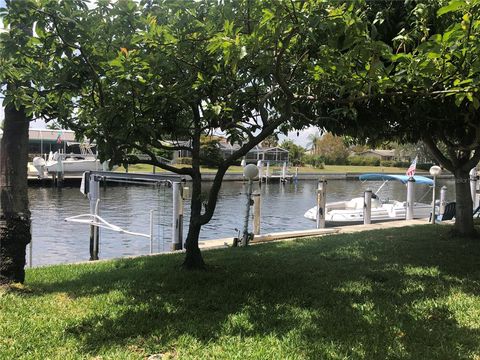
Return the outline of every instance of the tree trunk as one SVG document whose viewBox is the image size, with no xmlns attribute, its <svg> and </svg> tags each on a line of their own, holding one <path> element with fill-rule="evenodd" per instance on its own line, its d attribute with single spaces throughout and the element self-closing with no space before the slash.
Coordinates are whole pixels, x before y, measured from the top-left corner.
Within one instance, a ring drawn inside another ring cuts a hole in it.
<svg viewBox="0 0 480 360">
<path fill-rule="evenodd" d="M 467 237 L 475 234 L 473 222 L 473 205 L 470 188 L 470 177 L 468 171 L 460 170 L 456 170 L 455 173 L 456 206 L 455 227 L 455 231 L 458 235 Z"/>
<path fill-rule="evenodd" d="M 28 138 L 29 120 L 26 116 L 24 111 L 15 109 L 12 103 L 5 107 L 4 131 L 0 146 L 0 276 L 0 283 L 17 282 L 23 282 L 25 275 L 24 269 L 25 265 L 26 245 L 31 241 L 30 224 L 30 214 L 28 200 L 27 167 L 28 161 Z"/>
<path fill-rule="evenodd" d="M 188 232 L 186 240 L 186 256 L 183 265 L 186 269 L 204 269 L 205 265 L 198 244 L 199 234 L 202 226 L 200 220 L 202 207 L 201 190 L 202 188 L 200 171 L 197 169 L 192 177 L 192 188 L 191 209 L 191 213 Z"/>
</svg>

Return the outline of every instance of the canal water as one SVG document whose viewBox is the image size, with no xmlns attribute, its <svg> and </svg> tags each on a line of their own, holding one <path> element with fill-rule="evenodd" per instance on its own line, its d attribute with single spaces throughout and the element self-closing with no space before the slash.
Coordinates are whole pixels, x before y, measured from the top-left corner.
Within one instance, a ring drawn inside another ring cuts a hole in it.
<svg viewBox="0 0 480 360">
<path fill-rule="evenodd" d="M 89 259 L 89 226 L 64 221 L 65 217 L 89 213 L 89 202 L 80 192 L 78 187 L 51 188 L 33 187 L 28 189 L 32 216 L 33 266 L 84 261 Z M 149 211 L 154 209 L 154 252 L 168 251 L 171 246 L 172 202 L 172 189 L 167 187 L 124 185 L 120 186 L 116 185 L 101 189 L 100 215 L 109 222 L 130 231 L 145 233 L 149 232 Z M 261 233 L 315 228 L 315 223 L 302 217 L 305 211 L 315 205 L 317 181 L 298 181 L 298 183 L 281 184 L 277 183 L 254 185 L 254 191 L 260 191 L 262 199 Z M 211 222 L 203 227 L 200 237 L 201 241 L 236 236 L 236 229 L 242 229 L 246 203 L 246 184 L 239 182 L 225 182 L 222 186 L 215 214 Z M 138 237 L 100 229 L 100 258 L 115 258 L 149 253 L 150 245 L 148 238 Z M 354 180 L 330 180 L 327 186 L 327 202 L 346 200 L 363 195 L 364 191 L 369 188 L 375 191 L 380 186 L 381 182 L 362 183 Z M 380 199 L 406 200 L 406 186 L 396 182 L 390 182 L 379 193 Z M 416 201 L 431 202 L 432 191 L 423 185 L 416 185 Z M 445 184 L 448 188 L 448 200 L 454 200 L 453 181 L 440 181 L 437 188 Z M 187 199 L 185 206 L 184 234 L 188 232 L 189 202 Z M 210 187 L 209 183 L 204 183 L 204 187 Z"/>
</svg>

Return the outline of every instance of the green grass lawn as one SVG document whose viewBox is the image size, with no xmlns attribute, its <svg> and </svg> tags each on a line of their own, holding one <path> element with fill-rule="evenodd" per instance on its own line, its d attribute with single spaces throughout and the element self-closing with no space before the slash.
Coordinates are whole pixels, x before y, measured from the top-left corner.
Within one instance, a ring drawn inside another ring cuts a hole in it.
<svg viewBox="0 0 480 360">
<path fill-rule="evenodd" d="M 400 173 L 404 174 L 406 170 L 405 168 L 375 166 L 361 166 L 339 165 L 326 165 L 324 169 L 319 169 L 311 167 L 299 167 L 299 173 L 316 173 L 320 174 L 343 173 L 367 173 L 369 172 Z M 146 172 L 151 173 L 153 169 L 152 165 L 140 164 L 130 165 L 129 172 Z M 236 173 L 241 174 L 244 169 L 240 166 L 231 166 L 228 171 L 228 173 Z M 202 167 L 202 171 L 205 173 L 215 173 L 217 169 Z M 271 171 L 281 172 L 281 167 L 270 167 Z M 296 167 L 289 167 L 288 171 L 293 174 Z M 155 169 L 156 172 L 165 172 L 165 171 L 157 167 Z M 125 170 L 122 166 L 116 170 L 119 171 L 124 172 Z"/>
<path fill-rule="evenodd" d="M 179 269 L 183 254 L 148 257 L 88 264 L 40 268 L 27 271 L 26 285 L 0 289 L 0 359 L 144 359 L 155 354 L 163 354 L 162 359 L 458 359 L 480 359 L 480 243 L 451 238 L 448 226 L 425 226 L 413 227 L 325 237 L 204 252 L 209 271 L 190 272 Z"/>
</svg>

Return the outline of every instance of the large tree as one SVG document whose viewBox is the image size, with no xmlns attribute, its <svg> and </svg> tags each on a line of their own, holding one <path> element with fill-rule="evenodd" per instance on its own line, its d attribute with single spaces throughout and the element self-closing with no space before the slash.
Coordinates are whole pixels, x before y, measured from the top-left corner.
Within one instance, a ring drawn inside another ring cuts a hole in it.
<svg viewBox="0 0 480 360">
<path fill-rule="evenodd" d="M 6 4 L 10 12 L 17 13 L 16 19 L 11 19 L 7 16 L 4 23 L 9 27 L 1 33 L 0 62 L 0 80 L 3 86 L 5 96 L 3 104 L 5 116 L 3 124 L 3 135 L 0 142 L 0 284 L 12 282 L 23 282 L 25 277 L 24 269 L 25 265 L 26 245 L 31 241 L 30 220 L 27 185 L 28 137 L 29 122 L 31 118 L 19 97 L 24 96 L 30 85 L 27 79 L 32 70 L 28 60 L 21 56 L 24 51 L 28 51 L 32 31 L 33 23 L 29 16 L 28 1 L 20 2 L 7 1 Z M 14 92 L 18 99 L 13 96 Z M 16 40 L 12 41 L 13 36 Z"/>
<path fill-rule="evenodd" d="M 251 149 L 274 132 L 303 127 L 311 117 L 312 104 L 294 96 L 305 84 L 307 54 L 303 47 L 305 35 L 301 30 L 313 12 L 324 29 L 341 27 L 344 22 L 342 12 L 332 13 L 333 6 L 318 1 L 288 2 L 243 0 L 219 2 L 206 0 L 193 2 L 175 1 L 121 1 L 117 2 L 99 1 L 96 7 L 88 9 L 82 0 L 66 0 L 62 2 L 42 1 L 35 9 L 37 16 L 35 43 L 39 46 L 38 55 L 29 57 L 47 64 L 43 72 L 44 79 L 31 97 L 35 114 L 55 118 L 60 122 L 96 141 L 102 156 L 118 163 L 134 161 L 152 164 L 192 179 L 191 217 L 186 242 L 187 251 L 184 265 L 190 269 L 204 266 L 198 245 L 199 229 L 212 219 L 223 177 L 228 168 Z M 214 182 L 205 199 L 202 195 L 202 177 L 200 166 L 202 159 L 201 138 L 214 132 L 223 132 L 230 142 L 239 144 L 240 148 L 225 159 L 215 159 L 217 171 Z M 192 165 L 180 169 L 166 164 L 155 156 L 158 149 L 169 151 L 186 150 L 192 154 Z M 150 155 L 150 159 L 141 161 L 129 155 L 134 151 Z M 330 36 L 327 32 L 318 45 L 327 44 Z"/>
<path fill-rule="evenodd" d="M 420 140 L 426 144 L 438 162 L 455 175 L 455 183 L 457 210 L 455 228 L 460 235 L 471 235 L 474 231 L 472 216 L 472 202 L 469 189 L 469 170 L 477 164 L 480 158 L 480 57 L 480 1 L 453 0 L 449 2 L 443 1 L 392 1 L 352 3 L 348 11 L 352 17 L 349 31 L 344 33 L 338 32 L 336 46 L 311 52 L 311 82 L 318 80 L 316 85 L 306 89 L 298 97 L 317 102 L 319 110 L 322 114 L 319 124 L 337 134 L 348 135 L 374 144 L 393 140 L 414 143 Z M 317 42 L 315 36 L 310 36 L 311 46 Z"/>
</svg>

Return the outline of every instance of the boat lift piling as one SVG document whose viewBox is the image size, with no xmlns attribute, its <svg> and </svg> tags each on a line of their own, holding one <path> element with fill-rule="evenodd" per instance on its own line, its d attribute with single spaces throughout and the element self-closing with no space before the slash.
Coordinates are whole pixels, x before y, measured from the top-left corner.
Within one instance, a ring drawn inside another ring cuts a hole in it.
<svg viewBox="0 0 480 360">
<path fill-rule="evenodd" d="M 181 182 L 173 182 L 173 208 L 172 231 L 172 251 L 183 249 L 183 190 Z"/>
<path fill-rule="evenodd" d="M 174 186 L 175 190 L 173 194 L 174 200 L 173 204 L 174 210 L 174 222 L 172 232 L 172 241 L 174 250 L 181 249 L 183 238 L 183 185 L 184 179 L 178 176 L 149 174 L 121 173 L 101 171 L 85 172 L 80 191 L 88 196 L 90 204 L 90 210 L 89 214 L 83 214 L 66 218 L 65 221 L 90 225 L 90 260 L 98 260 L 99 248 L 99 227 L 125 234 L 149 238 L 150 254 L 153 254 L 153 220 L 154 209 L 150 210 L 149 215 L 149 233 L 142 233 L 126 230 L 103 219 L 98 214 L 100 198 L 100 181 L 111 181 L 123 183 L 160 185 L 167 186 Z"/>
<path fill-rule="evenodd" d="M 364 192 L 364 205 L 363 214 L 364 224 L 366 225 L 371 224 L 371 204 L 372 194 L 372 190 L 368 189 Z"/>
<path fill-rule="evenodd" d="M 317 204 L 316 225 L 317 229 L 321 228 L 325 228 L 325 216 L 326 194 L 326 189 L 327 181 L 323 179 L 322 179 L 318 181 L 317 192 Z"/>
<path fill-rule="evenodd" d="M 415 194 L 414 190 L 415 180 L 413 177 L 410 177 L 407 182 L 407 194 L 406 215 L 406 220 L 412 220 L 414 217 L 414 210 Z"/>
<path fill-rule="evenodd" d="M 98 215 L 98 202 L 100 198 L 100 179 L 96 179 L 96 177 L 90 175 L 88 185 L 88 194 L 90 209 L 90 215 Z M 100 235 L 99 232 L 99 227 L 90 224 L 90 261 L 98 260 Z"/>
</svg>

